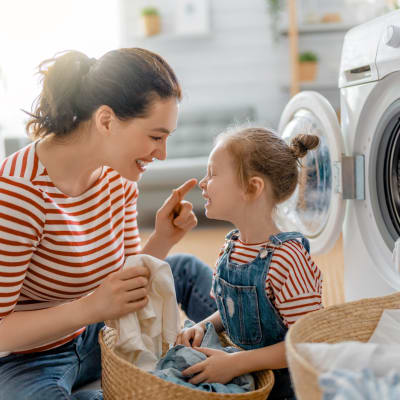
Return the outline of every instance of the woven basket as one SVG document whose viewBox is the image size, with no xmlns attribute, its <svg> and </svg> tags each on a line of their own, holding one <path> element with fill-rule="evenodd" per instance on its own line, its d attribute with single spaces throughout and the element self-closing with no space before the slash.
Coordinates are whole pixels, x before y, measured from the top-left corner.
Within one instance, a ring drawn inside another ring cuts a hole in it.
<svg viewBox="0 0 400 400">
<path fill-rule="evenodd" d="M 298 400 L 320 400 L 323 396 L 318 384 L 319 371 L 303 356 L 298 352 L 296 344 L 317 342 L 336 343 L 346 341 L 359 341 L 364 342 L 368 341 L 376 327 L 384 309 L 395 309 L 400 308 L 400 292 L 387 296 L 370 298 L 329 307 L 325 309 L 311 313 L 303 317 L 290 328 L 286 338 L 286 352 L 290 371 L 296 395 Z"/>
<path fill-rule="evenodd" d="M 177 400 L 181 399 L 200 400 L 212 399 L 231 400 L 265 400 L 268 396 L 272 388 L 274 381 L 273 371 L 269 370 L 261 371 L 253 374 L 256 382 L 257 390 L 245 393 L 237 394 L 229 394 L 213 393 L 196 390 L 183 386 L 169 382 L 142 370 L 118 356 L 113 350 L 117 336 L 117 331 L 113 329 L 101 330 L 99 336 L 102 357 L 102 385 L 104 400 Z M 225 335 L 219 335 L 225 345 L 229 344 Z"/>
</svg>

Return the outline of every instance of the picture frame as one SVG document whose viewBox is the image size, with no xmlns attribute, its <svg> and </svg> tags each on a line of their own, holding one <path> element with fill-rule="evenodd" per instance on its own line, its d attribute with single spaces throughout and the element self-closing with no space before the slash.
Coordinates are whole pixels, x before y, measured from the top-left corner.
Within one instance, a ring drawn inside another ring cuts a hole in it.
<svg viewBox="0 0 400 400">
<path fill-rule="evenodd" d="M 209 0 L 176 0 L 176 34 L 207 34 L 210 30 L 210 5 Z"/>
</svg>

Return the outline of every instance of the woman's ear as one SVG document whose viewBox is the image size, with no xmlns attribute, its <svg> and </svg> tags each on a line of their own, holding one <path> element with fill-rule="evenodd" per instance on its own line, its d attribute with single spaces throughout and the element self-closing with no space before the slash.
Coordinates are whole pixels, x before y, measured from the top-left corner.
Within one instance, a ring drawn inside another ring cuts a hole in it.
<svg viewBox="0 0 400 400">
<path fill-rule="evenodd" d="M 94 120 L 97 130 L 102 134 L 107 136 L 111 134 L 112 132 L 112 124 L 115 119 L 115 114 L 112 109 L 108 106 L 106 105 L 101 105 L 94 113 Z"/>
<path fill-rule="evenodd" d="M 263 192 L 265 188 L 265 184 L 264 180 L 260 177 L 256 176 L 252 176 L 254 177 L 250 178 L 248 183 L 247 190 L 247 195 L 248 195 L 250 199 L 254 200 L 258 198 Z"/>
</svg>

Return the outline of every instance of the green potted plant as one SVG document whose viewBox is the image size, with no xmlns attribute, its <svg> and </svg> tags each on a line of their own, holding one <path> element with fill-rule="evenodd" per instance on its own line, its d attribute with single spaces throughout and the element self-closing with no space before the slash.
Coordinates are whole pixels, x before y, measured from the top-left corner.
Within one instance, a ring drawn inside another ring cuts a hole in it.
<svg viewBox="0 0 400 400">
<path fill-rule="evenodd" d="M 300 53 L 298 57 L 299 67 L 299 81 L 311 81 L 315 80 L 317 73 L 318 57 L 314 52 L 310 51 L 306 51 Z"/>
<path fill-rule="evenodd" d="M 285 6 L 284 1 L 280 0 L 266 0 L 266 3 L 268 11 L 270 18 L 270 24 L 272 32 L 272 35 L 275 41 L 277 41 L 279 36 L 279 27 L 281 12 Z"/>
<path fill-rule="evenodd" d="M 155 35 L 160 33 L 161 27 L 160 14 L 157 8 L 153 7 L 146 7 L 141 10 L 141 18 L 142 32 L 144 36 L 150 36 Z"/>
</svg>

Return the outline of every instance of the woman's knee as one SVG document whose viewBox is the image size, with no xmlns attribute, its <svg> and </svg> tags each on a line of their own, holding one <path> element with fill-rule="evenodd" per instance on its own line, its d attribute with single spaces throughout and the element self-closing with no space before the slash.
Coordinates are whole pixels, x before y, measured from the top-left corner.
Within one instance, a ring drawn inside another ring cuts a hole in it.
<svg viewBox="0 0 400 400">
<path fill-rule="evenodd" d="M 208 276 L 212 279 L 212 271 L 210 267 L 198 258 L 190 254 L 180 253 L 182 254 L 175 254 L 167 257 L 166 260 L 169 264 L 173 273 L 174 277 L 190 279 L 194 281 L 200 276 L 204 278 Z"/>
</svg>

